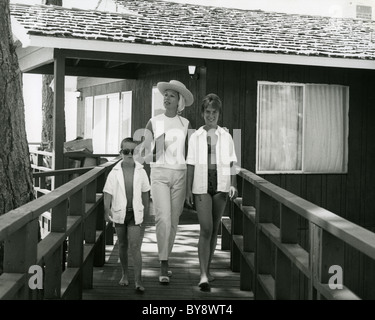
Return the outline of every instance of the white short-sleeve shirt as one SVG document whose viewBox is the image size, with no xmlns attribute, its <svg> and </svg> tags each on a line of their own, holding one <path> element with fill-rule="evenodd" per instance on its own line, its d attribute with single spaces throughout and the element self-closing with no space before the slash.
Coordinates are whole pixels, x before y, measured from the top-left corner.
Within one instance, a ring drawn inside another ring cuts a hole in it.
<svg viewBox="0 0 375 320">
<path fill-rule="evenodd" d="M 115 165 L 108 175 L 103 191 L 112 195 L 111 210 L 113 217 L 113 222 L 123 224 L 125 219 L 127 203 L 125 182 L 121 165 L 123 161 L 121 161 Z M 132 207 L 134 212 L 135 224 L 137 225 L 142 223 L 144 214 L 143 210 L 144 208 L 142 201 L 142 192 L 148 192 L 150 189 L 150 183 L 147 174 L 142 165 L 135 161 L 135 166 L 133 184 L 133 199 Z"/>
<path fill-rule="evenodd" d="M 150 164 L 151 168 L 156 167 L 161 167 L 179 170 L 186 169 L 185 154 L 185 143 L 188 130 L 189 122 L 186 118 L 177 115 L 174 117 L 168 117 L 164 114 L 161 114 L 151 118 L 152 127 L 154 136 L 154 141 L 163 134 L 165 134 L 165 140 L 163 156 L 157 159 L 157 161 Z"/>
<path fill-rule="evenodd" d="M 207 140 L 207 132 L 202 126 L 192 134 L 189 140 L 188 151 L 188 155 L 186 161 L 186 163 L 195 167 L 194 172 L 194 176 L 192 188 L 192 193 L 197 194 L 203 194 L 207 193 L 208 185 L 208 162 L 207 155 L 208 151 Z M 230 134 L 223 128 L 218 126 L 215 132 L 217 136 L 216 149 L 217 185 L 217 191 L 225 192 L 229 192 L 231 180 L 231 162 L 236 162 L 237 160 L 233 140 Z"/>
</svg>

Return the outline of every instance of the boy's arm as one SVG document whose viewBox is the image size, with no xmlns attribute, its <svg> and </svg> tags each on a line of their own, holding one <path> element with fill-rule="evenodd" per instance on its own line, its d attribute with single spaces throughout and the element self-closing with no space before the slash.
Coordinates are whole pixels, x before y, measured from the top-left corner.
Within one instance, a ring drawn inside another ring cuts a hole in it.
<svg viewBox="0 0 375 320">
<path fill-rule="evenodd" d="M 106 192 L 104 192 L 104 205 L 105 221 L 110 222 L 112 222 L 112 216 L 111 207 L 112 195 Z"/>
</svg>

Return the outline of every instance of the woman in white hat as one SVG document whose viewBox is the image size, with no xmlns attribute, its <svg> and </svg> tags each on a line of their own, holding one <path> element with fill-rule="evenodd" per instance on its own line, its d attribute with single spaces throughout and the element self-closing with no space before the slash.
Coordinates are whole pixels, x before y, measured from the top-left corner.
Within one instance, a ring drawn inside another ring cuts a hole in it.
<svg viewBox="0 0 375 320">
<path fill-rule="evenodd" d="M 159 283 L 164 284 L 169 284 L 171 273 L 168 264 L 169 257 L 172 251 L 180 216 L 183 210 L 186 192 L 186 175 L 185 146 L 187 143 L 188 131 L 191 127 L 189 121 L 185 118 L 179 115 L 185 107 L 193 104 L 194 100 L 192 93 L 188 90 L 184 84 L 176 80 L 172 80 L 169 82 L 158 82 L 157 87 L 165 99 L 163 101 L 165 109 L 164 113 L 151 118 L 146 125 L 146 143 L 153 141 L 154 158 L 150 164 L 151 172 L 151 189 L 156 226 L 156 232 L 160 265 Z"/>
</svg>

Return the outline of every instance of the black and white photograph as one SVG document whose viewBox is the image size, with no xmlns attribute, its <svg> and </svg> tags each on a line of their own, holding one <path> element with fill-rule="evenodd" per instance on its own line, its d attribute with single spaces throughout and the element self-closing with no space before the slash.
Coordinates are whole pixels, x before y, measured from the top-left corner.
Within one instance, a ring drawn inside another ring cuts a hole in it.
<svg viewBox="0 0 375 320">
<path fill-rule="evenodd" d="M 8 302 L 29 300 L 120 301 L 138 317 L 155 316 L 173 318 L 216 316 L 237 318 L 262 301 L 375 300 L 375 0 L 0 0 L 0 299 Z"/>
</svg>

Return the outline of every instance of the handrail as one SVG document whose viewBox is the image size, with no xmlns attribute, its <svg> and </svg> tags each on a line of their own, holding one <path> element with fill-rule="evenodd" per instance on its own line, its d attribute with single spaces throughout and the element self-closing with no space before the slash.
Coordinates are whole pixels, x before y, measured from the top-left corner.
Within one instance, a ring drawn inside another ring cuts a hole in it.
<svg viewBox="0 0 375 320">
<path fill-rule="evenodd" d="M 343 240 L 354 248 L 364 253 L 371 258 L 375 260 L 375 234 L 372 232 L 337 215 L 304 199 L 301 198 L 271 183 L 264 179 L 258 177 L 253 173 L 245 169 L 241 169 L 239 175 L 243 178 L 252 183 L 258 189 L 292 210 L 311 222 L 335 236 Z"/>
<path fill-rule="evenodd" d="M 345 262 L 345 252 L 353 250 L 368 257 L 375 266 L 375 233 L 372 232 L 281 188 L 245 169 L 241 168 L 238 172 L 239 188 L 240 196 L 230 204 L 230 219 L 224 217 L 222 221 L 222 249 L 231 249 L 231 267 L 233 271 L 241 271 L 241 290 L 253 290 L 256 299 L 340 299 L 360 299 L 358 293 L 349 288 L 342 273 L 346 276 L 350 273 Z M 298 232 L 306 232 L 309 240 L 307 244 L 301 245 Z M 305 292 L 301 295 L 300 280 L 302 274 L 304 279 L 302 286 L 307 282 L 307 288 L 302 288 Z M 308 223 L 308 228 L 301 231 L 301 218 Z M 369 288 L 373 287 L 373 283 L 363 284 Z M 371 272 L 370 266 L 367 272 Z"/>
<path fill-rule="evenodd" d="M 16 298 L 25 299 L 67 299 L 71 298 L 80 299 L 82 295 L 82 287 L 92 287 L 92 272 L 94 264 L 100 265 L 104 263 L 105 255 L 105 236 L 106 224 L 104 220 L 104 212 L 102 191 L 107 174 L 119 159 L 115 159 L 102 165 L 93 168 L 82 175 L 39 198 L 0 216 L 0 241 L 4 241 L 4 271 L 0 278 L 0 299 L 12 299 Z M 39 218 L 46 211 L 51 212 L 51 232 L 43 239 L 38 242 Z M 40 290 L 32 290 L 29 283 L 30 277 L 30 267 L 41 266 L 43 277 Z M 56 172 L 50 172 L 38 173 L 38 175 L 63 174 L 63 169 Z M 67 256 L 64 252 L 65 243 L 68 243 Z M 68 169 L 65 174 L 70 174 Z"/>
</svg>

